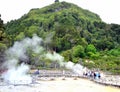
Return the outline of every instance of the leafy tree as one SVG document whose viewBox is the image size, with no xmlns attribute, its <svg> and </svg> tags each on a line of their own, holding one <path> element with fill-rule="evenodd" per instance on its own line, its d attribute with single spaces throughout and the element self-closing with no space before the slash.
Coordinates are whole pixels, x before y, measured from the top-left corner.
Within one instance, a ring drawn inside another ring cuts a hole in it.
<svg viewBox="0 0 120 92">
<path fill-rule="evenodd" d="M 80 45 L 76 45 L 78 46 L 74 46 L 72 49 L 73 55 L 74 57 L 78 57 L 83 58 L 85 56 L 84 47 Z"/>
<path fill-rule="evenodd" d="M 16 36 L 15 40 L 21 40 L 26 37 L 25 36 L 24 32 L 20 32 L 19 35 Z"/>
<path fill-rule="evenodd" d="M 73 61 L 72 52 L 72 50 L 65 50 L 67 51 L 63 51 L 61 54 L 65 59 L 65 61 Z"/>
<path fill-rule="evenodd" d="M 120 56 L 120 50 L 118 49 L 113 49 L 108 52 L 110 55 L 116 56 Z"/>
<path fill-rule="evenodd" d="M 93 44 L 89 44 L 86 48 L 86 53 L 91 52 L 95 54 L 97 50 Z"/>
<path fill-rule="evenodd" d="M 29 37 L 32 37 L 34 35 L 32 34 L 37 34 L 38 30 L 39 29 L 35 26 L 30 26 L 26 32 L 25 30 L 25 34 Z"/>
<path fill-rule="evenodd" d="M 0 67 L 2 62 L 3 63 L 5 60 L 5 51 L 7 48 L 6 44 L 2 43 L 0 43 Z"/>
<path fill-rule="evenodd" d="M 5 37 L 4 28 L 3 20 L 0 18 L 0 40 L 1 42 L 4 38 Z M 0 16 L 1 18 L 1 14 Z"/>
<path fill-rule="evenodd" d="M 6 44 L 0 43 L 0 51 L 3 51 L 7 49 L 7 48 Z"/>
</svg>

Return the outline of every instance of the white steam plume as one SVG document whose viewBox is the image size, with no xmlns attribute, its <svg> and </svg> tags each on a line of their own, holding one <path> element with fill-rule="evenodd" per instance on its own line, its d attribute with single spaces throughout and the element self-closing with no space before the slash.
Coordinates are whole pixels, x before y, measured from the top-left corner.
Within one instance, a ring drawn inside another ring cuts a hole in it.
<svg viewBox="0 0 120 92">
<path fill-rule="evenodd" d="M 82 65 L 78 64 L 74 64 L 74 63 L 70 61 L 66 63 L 65 66 L 68 70 L 69 69 L 73 70 L 73 72 L 79 75 L 83 75 L 84 69 L 84 67 Z"/>
<path fill-rule="evenodd" d="M 45 53 L 45 57 L 51 60 L 52 61 L 57 62 L 61 65 L 59 66 L 64 66 L 65 62 L 64 61 L 64 57 L 63 57 L 55 52 L 51 53 L 49 51 L 46 55 Z"/>
<path fill-rule="evenodd" d="M 75 73 L 81 76 L 82 76 L 84 71 L 84 67 L 82 65 L 78 64 L 74 64 L 74 63 L 70 61 L 68 62 L 64 62 L 64 58 L 60 55 L 55 52 L 51 53 L 48 52 L 45 56 L 47 56 L 45 57 L 55 62 L 57 62 L 61 65 L 59 66 L 65 66 L 66 68 L 71 70 Z"/>
<path fill-rule="evenodd" d="M 31 83 L 32 79 L 29 74 L 28 76 L 26 73 L 28 72 L 29 68 L 27 65 L 23 64 L 22 64 L 18 67 L 14 67 L 10 69 L 4 74 L 3 75 L 3 76 L 5 80 L 5 82 L 7 82 L 11 84 L 27 84 Z"/>
<path fill-rule="evenodd" d="M 43 49 L 43 47 L 41 45 L 42 39 L 35 35 L 31 38 L 33 39 L 27 38 L 21 41 L 17 42 L 14 43 L 16 44 L 12 45 L 14 46 L 10 48 L 5 52 L 7 53 L 6 60 L 5 64 L 3 65 L 6 66 L 8 69 L 9 70 L 2 75 L 5 81 L 7 81 L 12 84 L 23 84 L 32 82 L 32 78 L 26 73 L 29 71 L 29 67 L 28 65 L 23 63 L 19 66 L 18 67 L 19 60 L 27 61 L 28 60 L 28 56 L 26 54 L 28 48 L 32 50 L 34 53 L 38 53 L 42 51 Z"/>
<path fill-rule="evenodd" d="M 32 78 L 27 73 L 29 70 L 29 66 L 27 64 L 23 63 L 19 66 L 18 64 L 20 59 L 21 60 L 26 62 L 28 60 L 28 56 L 26 54 L 28 49 L 32 50 L 35 53 L 39 53 L 37 54 L 43 55 L 41 56 L 49 59 L 52 61 L 57 62 L 62 66 L 64 66 L 68 69 L 69 69 L 73 70 L 75 73 L 79 74 L 82 74 L 83 67 L 79 64 L 75 64 L 71 62 L 64 62 L 64 58 L 60 55 L 55 52 L 51 53 L 49 52 L 45 54 L 45 53 L 42 52 L 46 50 L 45 49 L 42 45 L 43 40 L 36 35 L 34 35 L 31 39 L 29 38 L 25 38 L 24 40 L 15 42 L 15 44 L 10 48 L 6 51 L 7 55 L 6 57 L 6 61 L 4 65 L 8 68 L 8 71 L 3 74 L 3 77 L 5 81 L 7 81 L 12 84 L 25 84 L 30 83 L 32 82 Z"/>
</svg>

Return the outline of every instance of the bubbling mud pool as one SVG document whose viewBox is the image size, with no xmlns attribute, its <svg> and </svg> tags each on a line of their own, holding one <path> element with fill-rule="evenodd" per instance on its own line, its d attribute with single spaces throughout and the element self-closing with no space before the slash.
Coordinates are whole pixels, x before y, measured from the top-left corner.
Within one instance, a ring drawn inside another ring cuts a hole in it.
<svg viewBox="0 0 120 92">
<path fill-rule="evenodd" d="M 87 92 L 120 92 L 120 88 L 113 87 L 109 86 L 104 86 L 93 82 L 86 79 L 77 78 L 76 80 L 73 78 L 65 78 L 64 80 L 61 78 L 55 78 L 55 80 L 46 80 L 48 79 L 41 80 L 37 80 L 37 83 L 35 83 L 27 85 L 16 85 L 18 86 L 12 85 L 6 85 L 2 86 L 1 84 L 0 88 L 0 92 L 80 92 L 78 91 Z"/>
</svg>

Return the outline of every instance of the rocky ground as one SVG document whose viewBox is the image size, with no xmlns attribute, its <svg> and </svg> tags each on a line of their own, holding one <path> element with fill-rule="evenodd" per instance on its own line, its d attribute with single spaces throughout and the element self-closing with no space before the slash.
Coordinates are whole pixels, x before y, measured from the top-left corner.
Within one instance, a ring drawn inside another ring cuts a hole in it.
<svg viewBox="0 0 120 92">
<path fill-rule="evenodd" d="M 101 78 L 99 79 L 95 79 L 92 77 L 87 76 L 83 76 L 76 74 L 71 71 L 56 70 L 40 70 L 39 78 L 40 77 L 64 77 L 62 76 L 67 77 L 75 77 L 86 78 L 98 83 L 102 84 L 107 85 L 113 86 L 120 87 L 120 75 L 110 75 L 106 74 L 108 75 L 101 73 Z M 32 73 L 34 72 L 33 70 Z"/>
<path fill-rule="evenodd" d="M 118 87 L 120 88 L 120 75 L 106 75 L 100 79 L 96 80 L 92 80 L 94 81 L 101 84 L 106 85 L 108 85 Z"/>
<path fill-rule="evenodd" d="M 41 70 L 39 75 L 34 75 L 35 80 L 34 81 L 34 82 L 30 84 L 20 85 L 22 84 L 18 85 L 8 84 L 1 80 L 0 85 L 0 92 L 31 92 L 76 92 L 80 91 L 89 92 L 120 92 L 120 76 L 110 75 L 105 75 L 100 78 L 102 79 L 95 79 L 87 77 L 81 76 L 79 76 L 70 71 L 52 70 L 53 71 L 47 70 Z M 34 74 L 34 71 L 32 71 L 31 74 Z M 100 85 L 101 84 L 103 85 Z"/>
</svg>

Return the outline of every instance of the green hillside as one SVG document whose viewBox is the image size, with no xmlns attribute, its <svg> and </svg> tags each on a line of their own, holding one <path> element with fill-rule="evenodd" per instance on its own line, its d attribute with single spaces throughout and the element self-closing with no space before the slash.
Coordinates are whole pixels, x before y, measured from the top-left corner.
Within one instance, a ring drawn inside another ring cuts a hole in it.
<svg viewBox="0 0 120 92">
<path fill-rule="evenodd" d="M 13 41 L 21 40 L 26 37 L 32 37 L 33 34 L 36 34 L 44 39 L 49 38 L 51 38 L 51 43 L 45 43 L 50 46 L 49 47 L 50 50 L 54 50 L 64 56 L 66 61 L 70 60 L 76 63 L 80 62 L 84 65 L 90 68 L 98 68 L 102 70 L 109 71 L 117 74 L 120 73 L 120 66 L 119 68 L 120 62 L 120 58 L 119 60 L 120 52 L 120 47 L 119 49 L 120 43 L 120 37 L 119 39 L 120 33 L 120 25 L 116 24 L 107 24 L 103 22 L 102 21 L 98 15 L 87 10 L 81 8 L 76 5 L 70 3 L 64 2 L 57 2 L 43 8 L 31 9 L 28 14 L 23 15 L 20 19 L 16 20 L 13 20 L 9 22 L 5 25 L 5 34 L 6 32 L 8 39 L 9 37 L 9 46 L 10 46 L 15 42 Z M 88 60 L 92 60 L 95 62 L 93 63 L 89 63 L 85 62 L 86 58 Z"/>
<path fill-rule="evenodd" d="M 52 30 L 52 32 L 57 25 L 75 26 L 80 26 L 84 25 L 86 26 L 84 22 L 89 21 L 93 22 L 94 21 L 101 21 L 101 20 L 98 15 L 91 12 L 87 10 L 85 10 L 75 5 L 68 3 L 64 2 L 58 3 L 60 2 L 56 3 L 55 3 L 51 5 L 47 6 L 43 8 L 37 9 L 31 9 L 28 14 L 26 14 L 19 19 L 17 20 L 11 21 L 9 24 L 8 22 L 6 28 L 7 26 L 6 32 L 10 33 L 11 35 L 13 31 L 15 33 L 17 34 L 21 32 L 25 32 L 28 31 L 26 32 L 32 31 L 29 29 L 33 29 L 41 31 L 40 29 L 45 30 L 43 31 L 48 31 Z"/>
</svg>

